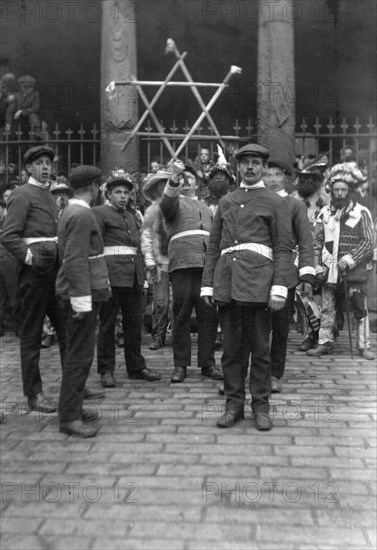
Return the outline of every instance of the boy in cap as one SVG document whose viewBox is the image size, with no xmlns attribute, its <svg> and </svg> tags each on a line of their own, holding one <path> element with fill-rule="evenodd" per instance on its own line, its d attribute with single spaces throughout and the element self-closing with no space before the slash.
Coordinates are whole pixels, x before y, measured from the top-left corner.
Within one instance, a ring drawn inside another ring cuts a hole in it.
<svg viewBox="0 0 377 550">
<path fill-rule="evenodd" d="M 42 393 L 42 384 L 39 366 L 41 337 L 44 317 L 47 313 L 58 335 L 62 365 L 64 360 L 65 338 L 64 322 L 55 294 L 55 282 L 58 266 L 57 231 L 58 215 L 55 201 L 49 191 L 49 181 L 55 152 L 48 146 L 36 146 L 25 152 L 24 159 L 25 165 L 30 176 L 28 182 L 14 190 L 10 196 L 3 230 L 2 245 L 17 258 L 21 266 L 19 278 L 20 288 L 22 321 L 21 338 L 21 362 L 24 394 L 28 399 L 28 406 L 32 410 L 48 413 L 56 411 L 56 405 Z"/>
<path fill-rule="evenodd" d="M 165 186 L 171 175 L 167 170 L 159 170 L 155 174 L 151 174 L 144 180 L 143 189 L 144 196 L 151 202 L 145 212 L 144 223 L 141 238 L 141 249 L 143 254 L 149 280 L 153 285 L 152 337 L 153 339 L 149 347 L 152 350 L 157 350 L 161 348 L 165 345 L 166 334 L 169 321 L 169 286 L 168 263 L 168 244 L 167 229 L 159 204 Z"/>
<path fill-rule="evenodd" d="M 98 194 L 101 172 L 98 168 L 83 165 L 78 167 L 71 172 L 69 179 L 74 195 L 60 217 L 58 230 L 59 248 L 61 263 L 56 282 L 56 292 L 66 304 L 67 341 L 66 360 L 64 364 L 59 403 L 60 431 L 77 437 L 91 437 L 97 433 L 97 425 L 93 421 L 96 416 L 82 409 L 85 395 L 85 385 L 94 356 L 95 346 L 95 329 L 100 303 L 109 299 L 110 291 L 107 266 L 103 254 L 103 241 L 97 221 L 90 206 Z"/>
<path fill-rule="evenodd" d="M 128 173 L 121 177 L 114 177 L 106 183 L 105 192 L 108 203 L 93 208 L 93 213 L 96 218 L 101 236 L 104 242 L 104 254 L 108 269 L 112 295 L 109 301 L 101 305 L 99 314 L 100 322 L 97 349 L 97 356 L 98 372 L 101 377 L 101 383 L 103 387 L 115 387 L 114 375 L 115 365 L 115 328 L 117 313 L 121 307 L 124 338 L 124 354 L 126 367 L 129 378 L 155 381 L 161 379 L 160 374 L 147 368 L 145 360 L 141 353 L 142 311 L 142 296 L 145 277 L 142 255 L 140 249 L 140 238 L 135 216 L 127 211 L 127 206 L 133 186 L 132 178 Z"/>
<path fill-rule="evenodd" d="M 51 194 L 53 195 L 56 201 L 59 216 L 60 216 L 65 207 L 68 205 L 69 199 L 71 195 L 72 191 L 69 186 L 65 183 L 56 181 L 51 184 L 50 189 Z"/>
<path fill-rule="evenodd" d="M 335 339 L 336 312 L 339 299 L 349 300 L 357 323 L 358 333 L 357 346 L 360 354 L 364 359 L 373 360 L 375 355 L 370 351 L 369 324 L 367 305 L 366 284 L 368 280 L 367 263 L 372 253 L 374 242 L 373 220 L 368 209 L 357 203 L 356 195 L 357 189 L 365 180 L 363 173 L 352 163 L 346 162 L 332 167 L 326 177 L 331 189 L 331 202 L 322 209 L 318 217 L 314 242 L 316 279 L 322 286 L 321 326 L 319 331 L 318 346 L 307 351 L 307 355 L 316 356 L 332 353 Z M 344 280 L 346 280 L 349 296 L 344 296 Z"/>
<path fill-rule="evenodd" d="M 241 180 L 240 188 L 221 198 L 215 217 L 209 241 L 202 280 L 201 294 L 208 306 L 219 306 L 219 316 L 223 337 L 223 347 L 222 366 L 224 374 L 224 389 L 226 398 L 225 411 L 217 423 L 218 427 L 229 428 L 244 418 L 245 387 L 244 368 L 244 357 L 245 335 L 252 354 L 252 361 L 250 373 L 250 392 L 252 396 L 252 408 L 257 430 L 269 430 L 273 426 L 269 414 L 269 398 L 271 391 L 271 369 L 269 347 L 269 336 L 271 328 L 271 311 L 277 311 L 283 308 L 287 298 L 292 252 L 291 222 L 286 201 L 282 198 L 266 189 L 263 180 L 269 153 L 263 146 L 250 144 L 241 148 L 236 154 Z"/>
</svg>

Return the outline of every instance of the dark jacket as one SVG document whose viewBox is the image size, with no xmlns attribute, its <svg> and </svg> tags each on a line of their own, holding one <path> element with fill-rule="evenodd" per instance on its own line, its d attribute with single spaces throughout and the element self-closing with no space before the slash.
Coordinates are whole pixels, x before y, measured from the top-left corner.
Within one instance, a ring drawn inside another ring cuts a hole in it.
<svg viewBox="0 0 377 550">
<path fill-rule="evenodd" d="M 292 248 L 291 221 L 287 201 L 264 188 L 250 189 L 239 189 L 221 198 L 212 227 L 202 281 L 202 287 L 213 287 L 213 298 L 220 303 L 228 303 L 232 300 L 246 304 L 268 304 L 271 285 L 288 288 L 292 264 Z M 272 248 L 273 260 L 254 252 L 246 250 L 231 252 L 221 255 L 222 250 L 243 243 L 256 243 Z"/>
<path fill-rule="evenodd" d="M 203 268 L 206 251 L 213 219 L 213 214 L 206 204 L 195 199 L 179 195 L 179 188 L 170 186 L 168 182 L 160 202 L 160 208 L 165 219 L 168 232 L 169 246 L 168 245 L 169 267 L 169 274 L 177 269 L 194 268 Z M 189 235 L 171 240 L 172 237 L 178 233 L 191 230 L 202 230 L 208 232 L 208 235 Z"/>
<path fill-rule="evenodd" d="M 288 286 L 288 288 L 294 288 L 300 282 L 308 282 L 313 285 L 315 276 L 313 239 L 307 214 L 307 209 L 304 203 L 290 196 L 283 197 L 287 201 L 292 223 L 292 229 L 293 245 L 298 248 L 298 257 L 297 252 L 293 252 L 292 265 Z"/>
<path fill-rule="evenodd" d="M 58 232 L 59 254 L 61 263 L 56 282 L 56 293 L 64 299 L 92 296 L 92 301 L 106 301 L 110 295 L 110 291 L 107 266 L 103 254 L 103 242 L 96 218 L 90 208 L 77 204 L 70 204 L 64 210 L 59 221 Z"/>
<path fill-rule="evenodd" d="M 42 274 L 48 271 L 52 266 L 56 266 L 57 258 L 57 245 L 53 242 L 40 242 L 28 245 L 23 240 L 29 238 L 52 238 L 57 236 L 58 213 L 55 200 L 47 188 L 28 183 L 14 190 L 10 196 L 1 241 L 3 245 L 20 263 L 24 264 L 28 248 L 32 251 L 33 257 L 32 269 Z"/>
<path fill-rule="evenodd" d="M 129 246 L 137 249 L 137 255 L 109 254 L 105 254 L 105 259 L 107 264 L 111 286 L 132 288 L 136 279 L 139 286 L 143 286 L 145 278 L 142 255 L 140 249 L 140 236 L 134 215 L 126 211 L 122 212 L 110 205 L 105 205 L 93 207 L 93 212 L 97 220 L 99 228 L 105 247 L 114 246 Z"/>
</svg>

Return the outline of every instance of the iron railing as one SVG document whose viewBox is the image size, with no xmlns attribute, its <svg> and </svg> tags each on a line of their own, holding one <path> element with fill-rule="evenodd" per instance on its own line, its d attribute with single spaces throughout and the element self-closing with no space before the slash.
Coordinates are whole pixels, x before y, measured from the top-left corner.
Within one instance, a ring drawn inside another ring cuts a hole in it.
<svg viewBox="0 0 377 550">
<path fill-rule="evenodd" d="M 311 122 L 304 118 L 296 128 L 296 154 L 316 156 L 327 153 L 331 165 L 339 160 L 339 151 L 348 144 L 354 148 L 357 162 L 365 167 L 370 175 L 375 177 L 376 164 L 377 138 L 376 126 L 372 118 L 361 122 L 358 117 L 352 123 L 343 118 L 341 123 L 335 124 L 332 118 L 325 122 L 317 118 Z M 72 163 L 98 165 L 100 161 L 100 131 L 94 123 L 91 129 L 85 129 L 82 123 L 76 131 L 56 124 L 54 129 L 39 135 L 31 131 L 26 133 L 19 129 L 11 133 L 0 132 L 0 155 L 6 164 L 15 163 L 21 174 L 23 153 L 31 146 L 43 141 L 53 147 L 57 155 L 56 173 L 62 172 L 68 174 Z M 141 129 L 140 142 L 140 167 L 144 167 L 148 170 L 153 159 L 157 159 L 163 164 L 168 161 L 166 149 L 161 139 L 161 135 L 156 133 L 154 126 L 147 119 L 145 127 Z M 209 148 L 211 155 L 217 152 L 216 147 L 218 140 L 210 127 L 199 126 L 180 156 L 187 160 L 197 157 L 202 146 Z M 239 145 L 257 139 L 256 126 L 250 119 L 243 121 L 237 120 L 229 127 L 218 126 L 223 142 L 233 142 Z M 164 134 L 171 143 L 175 150 L 191 128 L 188 121 L 182 124 L 174 120 L 162 124 Z"/>
</svg>

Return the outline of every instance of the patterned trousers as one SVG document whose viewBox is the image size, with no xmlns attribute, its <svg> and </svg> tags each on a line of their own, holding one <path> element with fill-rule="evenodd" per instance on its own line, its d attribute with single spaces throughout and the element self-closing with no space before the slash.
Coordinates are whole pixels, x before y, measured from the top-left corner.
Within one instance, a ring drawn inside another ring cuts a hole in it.
<svg viewBox="0 0 377 550">
<path fill-rule="evenodd" d="M 367 308 L 367 297 L 363 291 L 364 284 L 351 283 L 348 289 L 350 304 L 354 314 L 357 328 L 357 345 L 358 349 L 369 349 L 370 345 L 370 341 L 369 318 Z M 334 333 L 335 329 L 336 317 L 339 301 L 339 287 L 324 284 L 322 291 L 321 326 L 319 332 L 319 337 L 318 344 L 325 344 L 327 341 L 333 343 L 335 338 Z M 359 302 L 356 306 L 354 298 L 357 294 L 360 297 Z"/>
</svg>

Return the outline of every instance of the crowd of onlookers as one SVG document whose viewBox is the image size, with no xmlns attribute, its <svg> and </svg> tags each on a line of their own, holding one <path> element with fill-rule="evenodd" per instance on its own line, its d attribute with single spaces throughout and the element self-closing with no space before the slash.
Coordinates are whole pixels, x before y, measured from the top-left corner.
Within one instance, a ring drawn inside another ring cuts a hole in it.
<svg viewBox="0 0 377 550">
<path fill-rule="evenodd" d="M 376 210 L 373 175 L 368 173 L 365 163 L 357 164 L 353 147 L 347 146 L 340 151 L 340 162 L 330 166 L 327 155 L 309 158 L 297 156 L 294 164 L 271 158 L 267 149 L 253 143 L 238 147 L 231 142 L 226 150 L 228 160 L 219 146 L 216 153 L 203 145 L 194 160 L 184 159 L 162 163 L 153 158 L 149 169 L 132 175 L 119 166 L 104 176 L 98 168 L 73 164 L 67 174 L 54 169 L 55 153 L 48 145 L 34 147 L 25 153 L 25 167 L 18 175 L 17 164 L 1 162 L 0 228 L 5 228 L 0 251 L 0 328 L 2 336 L 10 317 L 16 334 L 21 333 L 21 349 L 29 347 L 22 310 L 25 306 L 18 282 L 29 274 L 36 289 L 43 281 L 30 267 L 39 248 L 32 248 L 37 243 L 59 242 L 52 227 L 50 236 L 23 239 L 21 226 L 17 231 L 17 207 L 23 212 L 25 228 L 32 198 L 15 190 L 29 182 L 33 194 L 36 186 L 48 192 L 59 217 L 52 222 L 58 227 L 68 224 L 68 205 L 90 205 L 102 234 L 104 252 L 92 258 L 106 258 L 112 295 L 108 301 L 99 304 L 94 320 L 99 326 L 97 357 L 100 382 L 105 389 L 115 387 L 115 342 L 124 347 L 125 363 L 129 377 L 152 381 L 159 380 L 160 374 L 148 368 L 141 351 L 142 288 L 149 285 L 153 299 L 150 349 L 157 350 L 166 345 L 168 332 L 172 335 L 174 368 L 171 383 L 183 383 L 191 363 L 191 330 L 198 333 L 198 365 L 202 376 L 222 381 L 226 372 L 224 387 L 218 387 L 227 397 L 228 409 L 217 425 L 228 428 L 244 416 L 232 400 L 232 375 L 228 369 L 234 361 L 238 362 L 242 381 L 250 368 L 250 384 L 257 368 L 263 370 L 264 383 L 253 378 L 253 383 L 258 389 L 254 395 L 258 429 L 270 429 L 267 392 L 282 392 L 289 325 L 294 320 L 305 337 L 299 349 L 314 357 L 334 352 L 334 340 L 343 326 L 345 313 L 353 312 L 358 351 L 364 359 L 374 359 L 370 346 L 367 283 L 375 264 L 375 244 Z M 270 299 L 264 299 L 273 316 L 255 314 L 261 307 L 259 298 L 251 300 L 251 309 L 246 308 L 248 319 L 242 357 L 235 358 L 231 340 L 240 342 L 231 325 L 240 313 L 226 310 L 228 300 L 244 308 L 245 300 L 220 298 L 223 284 L 236 285 L 235 295 L 243 296 L 252 278 L 262 296 L 269 276 L 269 262 L 273 259 L 284 283 L 272 284 Z M 39 345 L 46 348 L 59 341 L 63 360 L 64 351 L 58 324 L 46 305 Z M 31 409 L 51 412 L 56 409 L 42 393 L 29 397 Z M 71 302 L 73 319 L 92 310 L 86 309 L 88 295 Z M 96 431 L 66 421 L 66 433 L 87 437 Z M 272 330 L 270 356 L 271 373 L 266 376 L 264 346 Z M 211 267 L 218 261 L 224 271 L 221 281 L 213 285 Z M 248 199 L 263 187 L 260 203 L 248 208 Z M 224 350 L 221 368 L 215 362 L 215 350 L 223 344 Z M 25 255 L 18 257 L 18 239 L 28 247 Z M 279 258 L 284 247 L 292 259 Z M 257 339 L 250 326 L 261 330 Z M 6 217 L 10 203 L 12 222 Z M 12 103 L 15 99 L 8 98 L 7 114 Z M 237 390 L 242 402 L 242 383 Z M 263 262 L 255 266 L 255 255 Z M 241 212 L 250 212 L 244 219 Z M 98 194 L 92 190 L 98 184 Z"/>
</svg>

